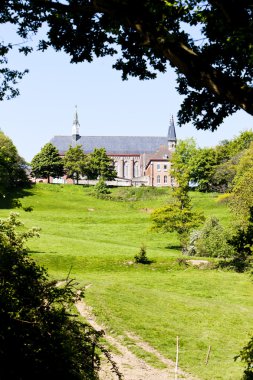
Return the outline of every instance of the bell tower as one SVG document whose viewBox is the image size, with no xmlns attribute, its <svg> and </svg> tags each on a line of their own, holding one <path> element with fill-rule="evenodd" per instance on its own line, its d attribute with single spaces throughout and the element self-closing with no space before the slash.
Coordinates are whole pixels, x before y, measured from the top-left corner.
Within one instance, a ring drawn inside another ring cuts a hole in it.
<svg viewBox="0 0 253 380">
<path fill-rule="evenodd" d="M 77 107 L 78 106 L 75 106 L 75 110 L 73 122 L 72 127 L 72 140 L 76 142 L 76 141 L 80 139 L 80 137 L 81 137 L 79 133 L 80 125 L 78 118 Z"/>
<path fill-rule="evenodd" d="M 176 138 L 176 133 L 175 128 L 173 115 L 172 115 L 170 120 L 168 132 L 168 149 L 172 151 L 174 151 L 176 146 L 177 139 Z"/>
</svg>

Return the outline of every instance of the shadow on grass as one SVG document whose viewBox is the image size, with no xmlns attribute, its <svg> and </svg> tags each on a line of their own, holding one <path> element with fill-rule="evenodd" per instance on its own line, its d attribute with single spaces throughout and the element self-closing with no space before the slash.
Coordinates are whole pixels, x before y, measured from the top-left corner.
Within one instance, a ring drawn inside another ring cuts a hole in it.
<svg viewBox="0 0 253 380">
<path fill-rule="evenodd" d="M 171 249 L 180 250 L 181 252 L 182 247 L 179 245 L 175 245 L 171 244 L 173 245 L 168 245 L 164 248 L 167 249 Z"/>
<path fill-rule="evenodd" d="M 21 199 L 27 196 L 31 196 L 33 195 L 31 191 L 30 190 L 32 186 L 33 185 L 29 186 L 30 187 L 19 189 L 5 190 L 1 190 L 0 193 L 0 209 L 6 209 L 21 208 L 22 206 Z M 33 211 L 31 210 L 24 210 L 27 211 Z"/>
</svg>

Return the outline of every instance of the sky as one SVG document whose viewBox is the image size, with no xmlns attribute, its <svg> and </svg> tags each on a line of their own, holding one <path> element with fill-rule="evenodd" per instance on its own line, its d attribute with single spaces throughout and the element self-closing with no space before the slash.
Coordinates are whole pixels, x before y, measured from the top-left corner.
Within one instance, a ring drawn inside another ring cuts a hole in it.
<svg viewBox="0 0 253 380">
<path fill-rule="evenodd" d="M 13 142 L 21 155 L 29 162 L 54 135 L 70 135 L 76 105 L 77 107 L 80 125 L 80 132 L 82 136 L 88 135 L 157 136 L 167 136 L 169 121 L 172 114 L 175 119 L 177 138 L 182 139 L 194 137 L 199 147 L 214 146 L 224 139 L 231 139 L 236 136 L 242 131 L 253 129 L 253 117 L 243 111 L 239 111 L 231 117 L 227 118 L 222 125 L 216 132 L 198 131 L 190 124 L 178 128 L 176 116 L 183 98 L 175 90 L 176 83 L 174 71 L 169 67 L 166 74 L 159 74 L 156 80 L 141 81 L 136 78 L 131 78 L 127 81 L 121 81 L 121 72 L 111 69 L 114 59 L 110 57 L 97 59 L 92 63 L 69 64 L 70 58 L 64 53 L 51 50 L 44 52 L 34 52 L 26 57 L 17 53 L 11 54 L 9 62 L 9 67 L 21 69 L 29 68 L 29 72 L 18 84 L 20 94 L 17 98 L 0 102 L 0 128 Z M 0 40 L 4 39 L 4 31 L 0 29 Z"/>
</svg>

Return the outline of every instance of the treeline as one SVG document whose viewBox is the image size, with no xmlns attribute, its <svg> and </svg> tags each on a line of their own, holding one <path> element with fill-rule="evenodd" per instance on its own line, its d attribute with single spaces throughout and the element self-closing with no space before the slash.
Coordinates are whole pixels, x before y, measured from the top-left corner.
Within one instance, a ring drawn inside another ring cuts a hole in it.
<svg viewBox="0 0 253 380">
<path fill-rule="evenodd" d="M 252 155 L 253 148 L 251 144 L 253 141 L 253 131 L 246 131 L 243 132 L 232 140 L 225 140 L 216 146 L 207 148 L 197 148 L 196 144 L 194 139 L 183 140 L 178 143 L 177 152 L 183 159 L 184 166 L 181 170 L 186 170 L 189 174 L 190 184 L 202 192 L 210 192 L 214 191 L 223 193 L 232 191 L 239 178 L 243 174 L 245 165 L 243 162 L 245 161 L 245 157 Z"/>
<path fill-rule="evenodd" d="M 104 148 L 95 148 L 93 152 L 88 154 L 84 153 L 81 144 L 74 147 L 70 146 L 68 150 L 62 158 L 59 154 L 59 152 L 53 144 L 47 143 L 41 150 L 32 160 L 31 164 L 32 174 L 35 178 L 47 178 L 49 184 L 50 182 L 50 177 L 61 177 L 65 174 L 67 178 L 71 178 L 77 185 L 81 177 L 85 177 L 88 179 L 94 179 L 101 178 L 104 180 L 113 180 L 118 175 L 114 169 L 113 161 L 108 157 Z"/>
</svg>

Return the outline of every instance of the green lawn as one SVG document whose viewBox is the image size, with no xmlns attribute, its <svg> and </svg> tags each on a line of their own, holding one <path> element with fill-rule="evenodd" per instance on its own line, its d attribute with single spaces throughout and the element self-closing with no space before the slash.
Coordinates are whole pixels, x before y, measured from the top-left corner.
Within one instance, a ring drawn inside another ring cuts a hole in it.
<svg viewBox="0 0 253 380">
<path fill-rule="evenodd" d="M 174 359 L 176 338 L 180 338 L 180 348 L 179 361 L 182 368 L 204 379 L 240 379 L 242 372 L 241 363 L 234 362 L 233 358 L 247 341 L 252 330 L 253 301 L 252 297 L 253 285 L 248 275 L 215 270 L 200 270 L 178 265 L 177 257 L 182 257 L 175 234 L 157 234 L 150 231 L 150 210 L 165 204 L 168 198 L 167 190 L 132 190 L 128 201 L 118 201 L 98 200 L 90 195 L 92 189 L 68 185 L 44 185 L 40 184 L 30 190 L 28 195 L 21 199 L 22 206 L 32 206 L 34 210 L 30 212 L 19 211 L 23 222 L 28 227 L 37 226 L 41 227 L 41 237 L 30 242 L 29 246 L 35 259 L 41 264 L 48 268 L 50 275 L 59 279 L 64 278 L 71 268 L 71 275 L 82 284 L 92 284 L 86 292 L 86 302 L 93 306 L 98 319 L 103 322 L 116 334 L 124 335 L 127 331 L 133 332 L 159 350 L 166 357 Z M 225 224 L 229 223 L 230 215 L 225 206 L 217 203 L 215 194 L 201 194 L 192 192 L 193 203 L 196 208 L 203 210 L 206 216 L 215 215 Z M 155 262 L 148 266 L 132 264 L 133 258 L 143 243 L 147 248 L 147 256 Z M 125 190 L 115 189 L 112 196 L 126 197 Z M 208 365 L 204 363 L 209 345 L 211 353 Z M 0 209 L 1 216 L 7 216 L 10 210 Z"/>
</svg>

